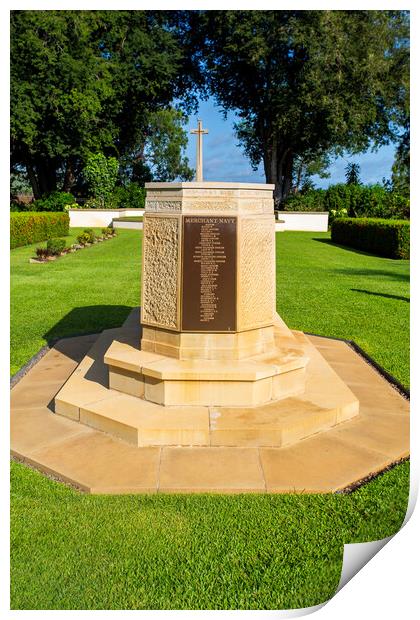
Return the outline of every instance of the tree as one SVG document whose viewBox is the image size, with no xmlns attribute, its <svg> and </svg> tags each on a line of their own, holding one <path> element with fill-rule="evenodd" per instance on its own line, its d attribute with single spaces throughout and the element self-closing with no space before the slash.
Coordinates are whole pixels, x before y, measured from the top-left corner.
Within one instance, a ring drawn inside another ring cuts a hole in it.
<svg viewBox="0 0 420 620">
<path fill-rule="evenodd" d="M 410 75 L 408 57 L 408 51 L 406 46 L 402 46 L 395 50 L 395 66 L 400 78 L 395 84 L 395 97 L 396 103 L 394 115 L 395 115 L 394 123 L 402 129 L 398 136 L 398 140 L 392 172 L 392 186 L 394 190 L 407 197 L 409 196 L 410 186 Z"/>
<path fill-rule="evenodd" d="M 392 185 L 392 189 L 405 196 L 409 196 L 410 186 L 410 149 L 409 130 L 404 140 L 403 138 L 397 147 L 394 162 L 392 168 L 392 175 L 391 179 Z"/>
<path fill-rule="evenodd" d="M 146 148 L 146 161 L 149 161 L 154 178 L 163 181 L 172 181 L 179 177 L 186 180 L 192 180 L 194 176 L 194 171 L 189 166 L 187 157 L 180 158 L 179 153 L 187 147 L 188 141 L 188 137 L 186 133 L 183 129 L 183 125 L 187 120 L 180 111 L 171 108 L 167 110 L 162 110 L 154 114 L 150 120 L 148 138 Z"/>
<path fill-rule="evenodd" d="M 208 11 L 194 17 L 194 28 L 201 32 L 201 38 L 195 33 L 190 35 L 193 56 L 202 69 L 207 82 L 207 94 L 212 94 L 225 111 L 234 109 L 241 118 L 236 128 L 239 139 L 254 168 L 262 161 L 267 182 L 275 184 L 275 199 L 277 203 L 285 198 L 291 191 L 295 159 L 314 152 L 342 154 L 345 150 L 355 153 L 366 150 L 371 146 L 386 143 L 396 137 L 398 120 L 395 113 L 400 90 L 404 87 L 400 77 L 408 62 L 408 14 L 400 11 Z"/>
<path fill-rule="evenodd" d="M 18 169 L 10 175 L 10 193 L 11 199 L 15 199 L 18 196 L 23 194 L 30 195 L 32 190 L 28 179 L 25 170 Z"/>
<path fill-rule="evenodd" d="M 360 174 L 360 165 L 356 163 L 349 162 L 345 169 L 345 173 L 346 181 L 347 185 L 361 185 Z"/>
<path fill-rule="evenodd" d="M 181 79 L 185 60 L 183 51 L 175 35 L 165 22 L 165 12 L 153 11 L 11 11 L 11 161 L 13 171 L 23 166 L 26 170 L 36 198 L 59 187 L 67 192 L 82 179 L 81 172 L 90 154 L 99 152 L 127 161 L 128 156 L 139 157 L 145 148 L 155 115 L 170 109 L 172 99 L 190 85 Z M 180 169 L 185 165 L 182 159 L 182 142 L 177 138 L 179 147 L 171 150 L 171 167 L 178 156 Z M 171 133 L 179 131 L 179 122 L 174 130 L 168 121 L 165 128 Z"/>
<path fill-rule="evenodd" d="M 314 188 L 312 177 L 316 175 L 322 178 L 329 178 L 330 174 L 327 169 L 331 164 L 329 154 L 317 154 L 310 155 L 305 153 L 301 155 L 295 155 L 292 176 L 293 190 L 295 193 L 301 191 L 307 191 Z"/>
<path fill-rule="evenodd" d="M 105 208 L 110 199 L 116 183 L 118 174 L 118 162 L 116 158 L 112 157 L 106 157 L 101 153 L 89 155 L 86 165 L 83 171 L 83 175 L 89 187 L 91 193 L 98 204 L 98 208 Z"/>
<path fill-rule="evenodd" d="M 122 176 L 124 181 L 134 181 L 142 184 L 153 179 L 160 181 L 173 181 L 178 178 L 187 181 L 193 178 L 194 172 L 189 166 L 188 158 L 182 155 L 188 145 L 188 137 L 184 128 L 187 119 L 181 111 L 171 107 L 170 108 L 151 113 L 148 117 L 147 128 L 144 134 L 142 144 L 138 143 L 133 153 L 128 152 L 122 160 Z"/>
</svg>

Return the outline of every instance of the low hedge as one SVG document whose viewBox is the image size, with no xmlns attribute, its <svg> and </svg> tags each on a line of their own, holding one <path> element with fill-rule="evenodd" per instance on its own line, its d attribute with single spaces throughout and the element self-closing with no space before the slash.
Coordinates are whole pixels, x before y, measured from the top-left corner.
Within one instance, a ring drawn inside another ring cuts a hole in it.
<svg viewBox="0 0 420 620">
<path fill-rule="evenodd" d="M 333 221 L 331 228 L 331 240 L 336 243 L 358 249 L 385 257 L 399 259 L 408 259 L 410 256 L 410 222 L 405 220 L 397 220 L 366 218 L 338 218 Z"/>
<path fill-rule="evenodd" d="M 30 212 L 26 213 L 12 212 L 10 215 L 10 248 L 14 248 L 23 246 L 53 238 L 67 236 L 69 233 L 69 227 L 70 219 L 68 213 L 60 212 Z"/>
</svg>

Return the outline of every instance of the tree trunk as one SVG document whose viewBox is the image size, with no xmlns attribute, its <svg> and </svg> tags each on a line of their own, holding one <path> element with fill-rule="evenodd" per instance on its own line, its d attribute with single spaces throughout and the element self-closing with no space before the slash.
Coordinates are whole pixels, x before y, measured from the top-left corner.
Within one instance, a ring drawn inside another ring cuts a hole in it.
<svg viewBox="0 0 420 620">
<path fill-rule="evenodd" d="M 26 164 L 26 168 L 29 180 L 30 181 L 33 193 L 35 199 L 37 199 L 41 197 L 37 176 L 35 172 L 34 167 L 31 161 L 27 161 Z"/>
<path fill-rule="evenodd" d="M 74 159 L 70 157 L 67 161 L 63 185 L 63 192 L 70 192 L 74 186 L 76 182 L 76 177 L 75 164 Z"/>
<path fill-rule="evenodd" d="M 278 209 L 280 205 L 287 197 L 291 193 L 292 183 L 293 159 L 293 153 L 291 149 L 280 144 L 275 139 L 266 148 L 263 159 L 266 182 L 275 185 L 274 194 L 274 200 L 275 208 Z"/>
<path fill-rule="evenodd" d="M 293 153 L 289 148 L 286 153 L 284 162 L 283 166 L 282 177 L 283 181 L 282 194 L 282 200 L 284 200 L 288 197 L 291 192 L 292 186 L 293 162 Z"/>
<path fill-rule="evenodd" d="M 50 159 L 44 158 L 40 159 L 36 163 L 37 174 L 39 187 L 42 196 L 51 193 L 57 189 L 56 170 L 56 166 L 54 161 Z"/>
<path fill-rule="evenodd" d="M 26 169 L 32 188 L 35 199 L 41 198 L 43 195 L 48 194 L 57 189 L 56 168 L 56 162 L 53 160 L 45 158 L 40 158 L 34 159 L 30 156 L 26 163 Z"/>
</svg>

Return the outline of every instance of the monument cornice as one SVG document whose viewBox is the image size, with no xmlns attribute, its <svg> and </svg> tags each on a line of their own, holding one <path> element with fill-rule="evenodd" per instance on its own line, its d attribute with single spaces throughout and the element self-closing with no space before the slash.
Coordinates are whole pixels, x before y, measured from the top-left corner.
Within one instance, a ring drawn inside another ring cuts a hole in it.
<svg viewBox="0 0 420 620">
<path fill-rule="evenodd" d="M 159 190 L 163 191 L 186 190 L 190 189 L 194 190 L 201 189 L 211 189 L 248 190 L 274 191 L 275 186 L 274 184 L 252 183 L 238 183 L 228 182 L 206 181 L 194 181 L 190 182 L 149 182 L 144 185 L 147 190 Z"/>
</svg>

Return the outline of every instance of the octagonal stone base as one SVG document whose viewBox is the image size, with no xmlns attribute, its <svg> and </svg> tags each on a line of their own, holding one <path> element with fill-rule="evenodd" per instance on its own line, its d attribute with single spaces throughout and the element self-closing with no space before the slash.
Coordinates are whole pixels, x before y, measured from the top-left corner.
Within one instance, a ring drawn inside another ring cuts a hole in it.
<svg viewBox="0 0 420 620">
<path fill-rule="evenodd" d="M 281 347 L 272 348 L 271 352 L 241 360 L 222 360 L 176 359 L 138 349 L 132 344 L 115 339 L 105 353 L 104 360 L 109 367 L 109 388 L 165 406 L 256 406 L 302 393 L 305 388 L 305 370 L 309 359 L 302 344 L 289 332 Z"/>
<path fill-rule="evenodd" d="M 332 339 L 300 335 L 312 350 L 308 367 L 308 398 L 285 398 L 283 414 L 274 403 L 257 408 L 218 407 L 166 408 L 148 402 L 148 415 L 140 416 L 141 424 L 131 424 L 127 396 L 107 388 L 107 368 L 103 361 L 103 355 L 113 340 L 125 333 L 125 340 L 135 337 L 138 312 L 131 315 L 123 329 L 110 330 L 101 337 L 85 336 L 61 340 L 13 387 L 11 394 L 11 452 L 14 457 L 89 493 L 215 492 L 219 493 L 268 492 L 327 493 L 345 489 L 409 455 L 409 402 L 358 354 L 344 342 Z M 119 421 L 103 414 L 117 402 L 121 403 Z M 360 402 L 359 415 L 354 415 L 354 398 Z M 64 416 L 54 414 L 54 398 Z M 321 377 L 328 367 L 331 373 L 324 384 Z M 314 418 L 320 432 L 312 434 Z M 121 439 L 115 436 L 115 428 L 119 428 Z M 161 410 L 166 410 L 168 414 L 163 420 Z"/>
<path fill-rule="evenodd" d="M 204 362 L 200 365 L 196 362 L 170 359 L 136 349 L 139 336 L 139 326 L 104 331 L 55 398 L 55 412 L 83 424 L 105 432 L 137 446 L 183 445 L 188 446 L 285 446 L 332 427 L 357 415 L 359 408 L 358 400 L 302 332 L 289 332 L 289 339 L 281 337 L 282 347 L 277 348 L 277 356 L 264 356 L 241 362 Z"/>
</svg>

